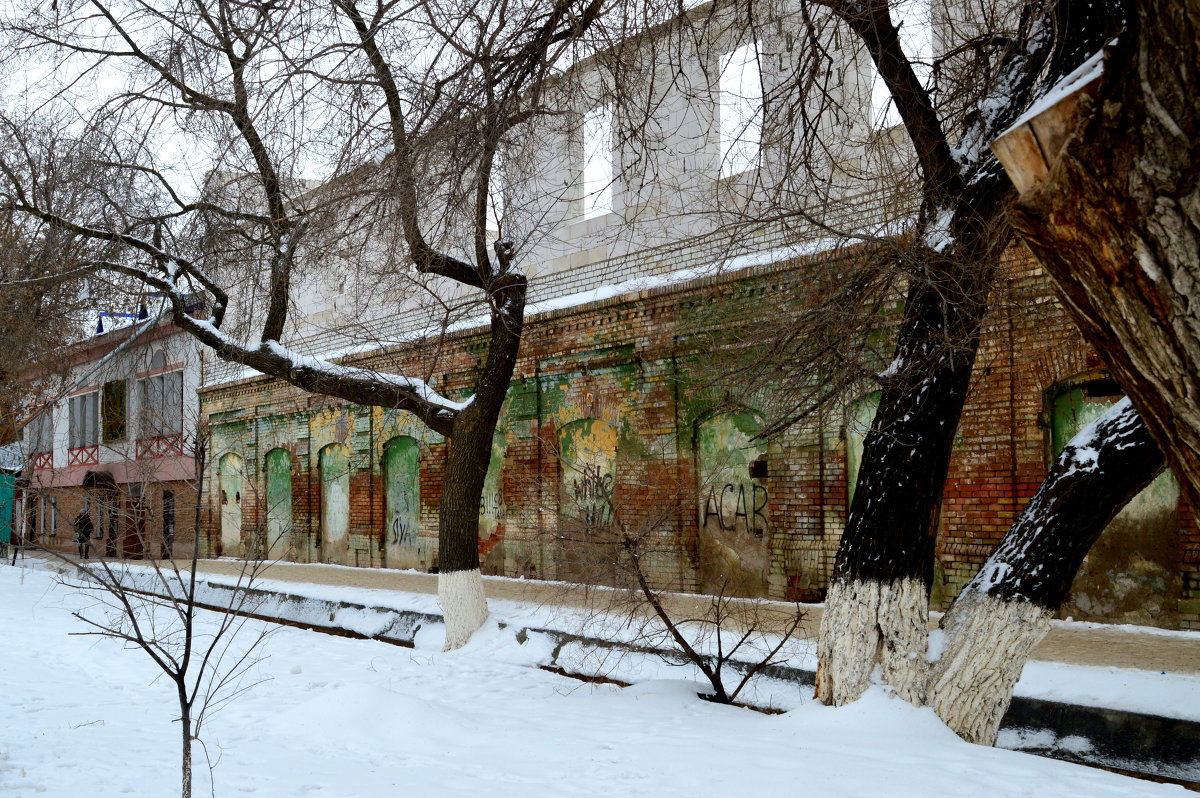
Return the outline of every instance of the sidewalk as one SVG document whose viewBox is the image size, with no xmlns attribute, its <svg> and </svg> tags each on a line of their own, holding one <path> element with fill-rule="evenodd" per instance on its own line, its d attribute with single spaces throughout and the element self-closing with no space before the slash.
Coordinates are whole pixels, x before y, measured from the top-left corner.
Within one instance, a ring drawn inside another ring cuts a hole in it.
<svg viewBox="0 0 1200 798">
<path fill-rule="evenodd" d="M 1047 636 L 1034 651 L 1032 660 L 1082 665 L 1127 668 L 1171 673 L 1200 674 L 1200 633 L 1167 632 L 1144 627 L 1055 622 Z M 407 571 L 279 562 L 271 565 L 260 575 L 266 579 L 327 585 L 401 591 L 437 595 L 437 575 Z M 488 599 L 518 601 L 532 604 L 594 609 L 599 591 L 583 586 L 499 577 L 484 577 Z M 669 608 L 680 616 L 700 614 L 707 603 L 705 597 L 670 593 Z M 207 573 L 231 575 L 240 572 L 240 562 L 232 560 L 206 560 L 200 562 L 198 571 Z M 802 637 L 815 638 L 823 609 L 818 605 L 805 605 L 806 617 L 801 629 Z M 780 604 L 782 610 L 790 609 L 790 605 Z"/>
</svg>

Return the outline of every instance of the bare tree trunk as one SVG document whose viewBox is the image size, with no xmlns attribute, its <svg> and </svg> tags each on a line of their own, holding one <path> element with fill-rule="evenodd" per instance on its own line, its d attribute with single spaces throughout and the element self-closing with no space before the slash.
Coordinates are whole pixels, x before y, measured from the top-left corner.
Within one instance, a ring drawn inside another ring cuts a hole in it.
<svg viewBox="0 0 1200 798">
<path fill-rule="evenodd" d="M 1200 3 L 1195 0 L 1139 0 L 1129 29 L 1108 50 L 1096 101 L 1081 101 L 1082 122 L 1045 179 L 1021 197 L 1014 224 L 1054 281 L 1089 342 L 1099 351 L 1135 404 L 1176 475 L 1191 506 L 1200 507 L 1200 311 L 1196 300 L 1200 290 L 1200 106 Z"/>
<path fill-rule="evenodd" d="M 1118 511 L 1162 471 L 1164 458 L 1129 399 L 1120 401 L 1066 445 L 1033 499 L 979 572 L 964 589 L 940 624 L 945 637 L 942 652 L 930 669 L 927 702 L 954 731 L 970 742 L 992 745 L 1028 655 L 1048 631 L 1050 617 L 1060 607 L 1087 552 Z"/>
<path fill-rule="evenodd" d="M 192 746 L 192 727 L 191 708 L 188 702 L 186 684 L 180 679 L 176 683 L 180 707 L 181 741 L 181 798 L 191 798 L 192 794 L 193 774 Z"/>
<path fill-rule="evenodd" d="M 937 521 L 951 449 L 975 360 L 979 331 L 995 266 L 983 259 L 962 264 L 936 263 L 911 284 L 891 375 L 885 379 L 879 408 L 864 445 L 862 465 L 848 521 L 838 552 L 819 635 L 816 697 L 837 706 L 856 700 L 867 687 L 874 666 L 881 663 L 884 677 L 900 696 L 919 704 L 923 694 L 923 659 L 926 648 L 928 605 Z"/>
</svg>

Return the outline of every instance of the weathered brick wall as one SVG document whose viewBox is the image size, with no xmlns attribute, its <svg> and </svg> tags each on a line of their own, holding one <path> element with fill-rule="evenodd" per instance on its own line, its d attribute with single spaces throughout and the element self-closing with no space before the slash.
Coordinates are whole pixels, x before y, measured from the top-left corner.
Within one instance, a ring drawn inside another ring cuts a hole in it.
<svg viewBox="0 0 1200 798">
<path fill-rule="evenodd" d="M 719 509 L 717 521 L 704 514 L 705 456 L 697 443 L 701 427 L 717 415 L 739 406 L 761 421 L 761 395 L 714 382 L 704 368 L 709 351 L 748 314 L 777 312 L 803 293 L 799 268 L 779 264 L 539 314 L 530 319 L 500 428 L 498 494 L 479 544 L 485 572 L 550 579 L 621 580 L 620 530 L 640 536 L 650 577 L 657 585 L 692 591 L 710 584 L 712 536 L 704 525 L 731 521 L 726 540 L 747 563 L 762 557 L 759 590 L 778 598 L 816 600 L 823 595 L 846 516 L 848 497 L 845 424 L 837 407 L 818 420 L 782 433 L 765 448 L 765 469 L 748 488 L 754 498 L 764 494 L 768 529 L 759 537 L 737 527 L 758 509 L 734 504 Z M 1010 526 L 1047 472 L 1047 389 L 1102 365 L 1080 340 L 1036 265 L 1019 249 L 1007 257 L 994 308 L 986 327 L 945 493 L 937 551 L 935 601 L 944 603 L 958 592 Z M 419 568 L 436 567 L 437 511 L 445 469 L 445 442 L 401 412 L 356 409 L 262 378 L 206 389 L 202 408 L 213 432 L 210 485 L 221 453 L 236 450 L 244 458 L 247 482 L 263 485 L 262 460 L 270 446 L 293 452 L 292 558 L 322 560 L 322 484 L 317 462 L 321 447 L 337 442 L 350 450 L 349 546 L 342 560 L 348 565 L 387 566 L 388 480 L 382 461 L 386 441 L 401 433 L 419 440 L 419 534 L 412 553 Z M 485 342 L 481 330 L 461 334 L 439 353 L 416 347 L 384 349 L 354 362 L 383 370 L 434 374 L 437 388 L 452 395 L 469 388 Z M 1177 600 L 1152 623 L 1200 627 L 1200 542 L 1192 514 L 1183 509 L 1180 516 Z M 598 477 L 612 496 L 617 518 L 602 526 L 578 525 L 589 504 L 572 504 L 585 478 Z M 247 541 L 264 516 L 253 499 L 244 507 L 241 535 Z M 219 537 L 220 509 L 211 490 L 207 494 L 208 540 Z M 750 354 L 755 342 L 738 343 Z"/>
</svg>

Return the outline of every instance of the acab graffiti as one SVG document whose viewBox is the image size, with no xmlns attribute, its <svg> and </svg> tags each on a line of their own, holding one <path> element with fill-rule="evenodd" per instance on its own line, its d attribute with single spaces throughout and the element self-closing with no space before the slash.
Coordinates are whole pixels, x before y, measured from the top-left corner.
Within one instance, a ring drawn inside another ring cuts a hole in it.
<svg viewBox="0 0 1200 798">
<path fill-rule="evenodd" d="M 721 531 L 726 532 L 740 531 L 762 537 L 768 530 L 766 511 L 768 503 L 768 496 L 766 488 L 753 482 L 731 482 L 719 487 L 715 485 L 710 487 L 704 502 L 702 517 L 702 525 L 707 527 L 711 519 L 715 519 Z"/>
</svg>

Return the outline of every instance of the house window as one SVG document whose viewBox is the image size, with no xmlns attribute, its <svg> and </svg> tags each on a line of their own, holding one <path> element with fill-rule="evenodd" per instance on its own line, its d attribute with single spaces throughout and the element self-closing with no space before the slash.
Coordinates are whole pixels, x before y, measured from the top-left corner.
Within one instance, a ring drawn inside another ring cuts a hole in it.
<svg viewBox="0 0 1200 798">
<path fill-rule="evenodd" d="M 75 449 L 98 445 L 98 416 L 99 392 L 92 392 L 69 398 L 69 448 Z"/>
<path fill-rule="evenodd" d="M 182 432 L 183 412 L 183 371 L 170 371 L 162 373 L 153 374 L 139 381 L 139 401 L 141 409 L 141 438 L 147 438 L 178 434 Z M 165 354 L 160 350 L 154 353 L 151 364 L 151 371 L 165 368 L 166 364 Z"/>
<path fill-rule="evenodd" d="M 30 422 L 27 428 L 26 438 L 30 454 L 48 453 L 53 450 L 53 406 L 45 406 L 39 411 L 37 416 Z"/>
<path fill-rule="evenodd" d="M 115 380 L 103 384 L 101 405 L 102 415 L 102 433 L 103 439 L 105 443 L 123 440 L 126 435 L 126 421 L 127 417 L 126 404 L 126 380 Z"/>
<path fill-rule="evenodd" d="M 763 93 L 756 43 L 750 42 L 723 56 L 720 63 L 718 115 L 719 119 L 721 159 L 720 173 L 723 178 L 758 168 L 762 130 Z"/>
<path fill-rule="evenodd" d="M 582 130 L 584 159 L 582 173 L 584 201 L 584 217 L 589 218 L 609 213 L 612 209 L 612 187 L 614 176 L 612 153 L 612 108 L 605 105 L 593 109 L 584 116 Z"/>
</svg>

